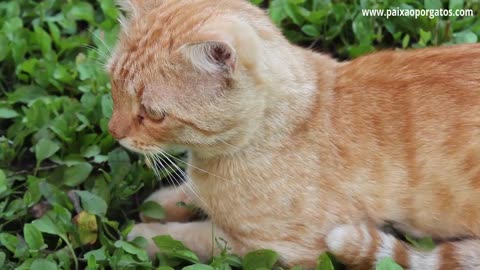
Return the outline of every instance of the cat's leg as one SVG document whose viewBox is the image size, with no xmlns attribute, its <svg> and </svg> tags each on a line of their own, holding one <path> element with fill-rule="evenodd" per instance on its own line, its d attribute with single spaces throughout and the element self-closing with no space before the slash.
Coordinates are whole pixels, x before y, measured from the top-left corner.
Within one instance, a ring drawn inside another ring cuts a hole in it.
<svg viewBox="0 0 480 270">
<path fill-rule="evenodd" d="M 162 221 L 172 222 L 170 221 L 183 222 L 188 221 L 194 214 L 194 207 L 191 205 L 195 204 L 193 199 L 193 195 L 189 193 L 189 188 L 185 182 L 179 186 L 174 186 L 160 189 L 149 196 L 145 201 L 153 201 L 159 204 L 164 208 L 165 212 L 165 217 Z M 140 219 L 144 222 L 154 222 L 159 220 L 153 220 L 141 214 Z"/>
<path fill-rule="evenodd" d="M 213 256 L 212 251 L 218 254 L 223 248 L 216 245 L 216 239 L 222 239 L 226 241 L 228 247 L 232 248 L 235 243 L 222 231 L 220 229 L 212 227 L 212 223 L 208 220 L 207 221 L 203 221 L 183 223 L 173 222 L 163 224 L 159 223 L 144 223 L 136 224 L 128 236 L 128 240 L 132 240 L 139 236 L 145 237 L 148 241 L 147 251 L 150 257 L 153 257 L 159 250 L 155 245 L 152 239 L 153 237 L 161 235 L 169 235 L 173 238 L 182 242 L 198 256 L 201 261 L 205 262 Z"/>
<path fill-rule="evenodd" d="M 446 242 L 438 245 L 431 251 L 420 251 L 391 235 L 385 233 L 373 226 L 361 225 L 356 226 L 352 225 L 340 225 L 329 233 L 326 238 L 326 242 L 329 250 L 342 262 L 353 269 L 363 269 L 367 270 L 374 269 L 376 264 L 383 259 L 387 257 L 391 258 L 406 269 L 417 270 L 422 270 L 426 269 L 437 270 L 445 269 L 454 270 L 469 270 L 480 269 L 480 240 L 473 239 L 454 242 Z"/>
</svg>

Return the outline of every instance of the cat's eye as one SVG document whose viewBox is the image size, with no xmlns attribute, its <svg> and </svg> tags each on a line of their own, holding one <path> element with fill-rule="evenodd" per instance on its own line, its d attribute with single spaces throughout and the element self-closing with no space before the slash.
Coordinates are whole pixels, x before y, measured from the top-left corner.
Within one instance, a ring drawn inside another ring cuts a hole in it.
<svg viewBox="0 0 480 270">
<path fill-rule="evenodd" d="M 162 111 L 154 110 L 151 108 L 149 107 L 145 107 L 143 108 L 147 117 L 151 120 L 158 122 L 160 122 L 164 120 L 166 116 L 166 113 Z"/>
</svg>

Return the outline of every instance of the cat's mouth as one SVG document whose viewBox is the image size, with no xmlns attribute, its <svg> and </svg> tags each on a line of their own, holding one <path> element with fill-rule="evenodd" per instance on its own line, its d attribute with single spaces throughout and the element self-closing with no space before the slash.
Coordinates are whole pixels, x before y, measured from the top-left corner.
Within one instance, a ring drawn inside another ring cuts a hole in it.
<svg viewBox="0 0 480 270">
<path fill-rule="evenodd" d="M 119 141 L 120 145 L 125 148 L 133 152 L 140 154 L 150 154 L 158 151 L 163 147 L 157 146 L 159 145 L 147 144 L 140 141 L 134 140 L 130 138 L 124 138 L 120 140 Z"/>
</svg>

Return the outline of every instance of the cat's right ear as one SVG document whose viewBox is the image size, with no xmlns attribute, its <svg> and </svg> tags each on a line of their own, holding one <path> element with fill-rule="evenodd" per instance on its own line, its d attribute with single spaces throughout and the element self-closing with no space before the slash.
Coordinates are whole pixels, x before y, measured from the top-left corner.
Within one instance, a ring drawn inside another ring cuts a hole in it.
<svg viewBox="0 0 480 270">
<path fill-rule="evenodd" d="M 232 75 L 235 71 L 237 59 L 236 51 L 230 43 L 226 41 L 203 41 L 188 44 L 181 47 L 181 51 L 187 60 L 188 60 L 192 63 L 194 67 L 201 71 L 214 75 Z"/>
<path fill-rule="evenodd" d="M 160 5 L 163 1 L 164 0 L 117 0 L 117 4 L 120 8 L 122 10 L 128 14 L 128 16 L 132 16 L 136 17 Z"/>
</svg>

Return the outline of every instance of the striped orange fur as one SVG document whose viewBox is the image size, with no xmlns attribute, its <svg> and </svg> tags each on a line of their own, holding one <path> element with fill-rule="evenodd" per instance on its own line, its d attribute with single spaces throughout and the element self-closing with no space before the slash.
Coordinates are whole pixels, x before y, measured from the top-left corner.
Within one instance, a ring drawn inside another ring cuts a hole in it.
<svg viewBox="0 0 480 270">
<path fill-rule="evenodd" d="M 131 150 L 172 160 L 162 149 L 172 145 L 179 145 L 189 150 L 187 182 L 178 187 L 159 191 L 148 198 L 162 204 L 167 212 L 167 223 L 153 222 L 136 224 L 129 237 L 141 236 L 148 238 L 171 233 L 207 261 L 215 247 L 211 233 L 226 240 L 233 252 L 242 255 L 251 250 L 265 248 L 277 250 L 282 265 L 314 268 L 318 254 L 329 250 L 353 269 L 371 269 L 383 257 L 390 256 L 409 269 L 480 269 L 480 111 L 480 44 L 401 51 L 384 51 L 341 63 L 325 55 L 300 48 L 289 43 L 264 12 L 243 0 L 121 0 L 129 15 L 122 22 L 120 38 L 107 67 L 112 79 L 114 110 L 110 125 L 112 135 Z M 431 252 L 421 252 L 376 229 L 389 221 L 400 230 L 418 236 L 430 236 L 439 240 L 458 238 L 467 239 L 459 242 L 446 242 Z M 192 213 L 177 206 L 176 201 L 187 201 L 203 209 L 210 216 L 207 221 L 186 222 Z M 148 250 L 151 254 L 157 251 L 151 241 Z"/>
</svg>

